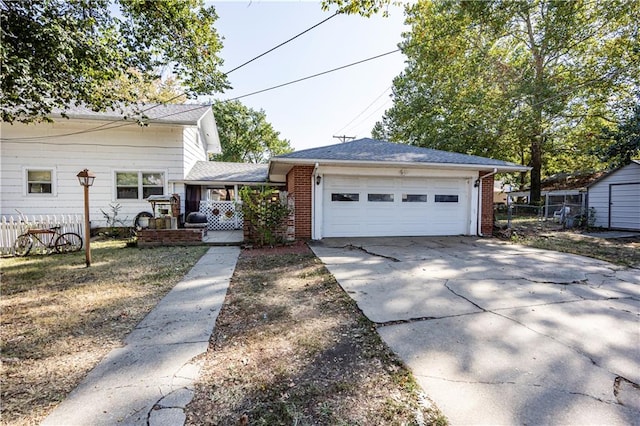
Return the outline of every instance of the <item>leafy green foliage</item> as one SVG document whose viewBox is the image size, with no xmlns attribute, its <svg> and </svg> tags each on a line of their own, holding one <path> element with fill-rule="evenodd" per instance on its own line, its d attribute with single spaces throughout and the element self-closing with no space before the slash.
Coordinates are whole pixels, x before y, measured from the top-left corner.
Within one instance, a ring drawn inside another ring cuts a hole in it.
<svg viewBox="0 0 640 426">
<path fill-rule="evenodd" d="M 219 70 L 222 61 L 217 55 L 221 48 L 220 39 L 214 27 L 217 16 L 212 6 L 206 7 L 203 0 L 171 0 L 157 1 L 135 0 L 23 0 L 0 2 L 2 41 L 0 45 L 0 63 L 2 98 L 1 115 L 4 122 L 28 122 L 45 120 L 54 108 L 67 109 L 72 106 L 83 103 L 96 109 L 102 109 L 128 99 L 119 95 L 118 91 L 100 90 L 119 78 L 139 78 L 148 83 L 157 80 L 162 73 L 170 72 L 189 96 L 218 92 L 228 87 L 226 77 Z"/>
<path fill-rule="evenodd" d="M 291 208 L 287 205 L 286 200 L 281 200 L 279 191 L 274 188 L 265 186 L 258 189 L 246 186 L 239 190 L 240 198 L 242 202 L 241 207 L 245 221 L 249 221 L 251 228 L 250 235 L 254 244 L 261 247 L 267 245 L 272 246 L 283 241 L 282 232 L 278 232 L 285 226 L 284 220 L 291 214 Z"/>
<path fill-rule="evenodd" d="M 272 156 L 287 153 L 293 150 L 288 140 L 279 138 L 279 132 L 275 131 L 271 124 L 267 122 L 265 111 L 257 111 L 244 105 L 238 101 L 216 101 L 213 105 L 214 116 L 217 123 L 222 150 L 221 154 L 213 156 L 213 161 L 220 161 L 254 163 L 266 163 Z"/>
<path fill-rule="evenodd" d="M 472 2 L 435 0 L 419 2 L 406 8 L 407 23 L 412 26 L 400 48 L 407 57 L 407 68 L 393 81 L 394 104 L 373 130 L 374 137 L 412 144 L 504 159 L 531 166 L 531 190 L 533 203 L 540 199 L 540 180 L 544 173 L 569 172 L 604 166 L 591 153 L 602 141 L 598 129 L 614 124 L 613 108 L 628 101 L 640 84 L 637 65 L 640 61 L 639 35 L 640 3 L 623 1 L 593 2 L 537 0 L 518 2 L 507 0 Z M 369 9 L 360 8 L 360 13 L 367 15 Z M 379 6 L 388 2 L 379 0 Z"/>
<path fill-rule="evenodd" d="M 100 96 L 115 96 L 124 102 L 139 103 L 137 102 L 150 103 L 173 103 L 171 104 L 183 103 L 187 100 L 187 96 L 184 92 L 175 78 L 171 77 L 165 79 L 159 78 L 155 80 L 149 81 L 137 70 L 130 70 L 127 74 L 122 74 L 98 89 Z"/>
<path fill-rule="evenodd" d="M 603 128 L 601 137 L 612 142 L 607 145 L 601 146 L 595 149 L 595 154 L 599 156 L 601 160 L 607 162 L 611 168 L 616 168 L 630 163 L 632 159 L 640 159 L 640 102 L 634 107 L 632 112 L 623 121 L 615 131 L 608 128 Z"/>
</svg>

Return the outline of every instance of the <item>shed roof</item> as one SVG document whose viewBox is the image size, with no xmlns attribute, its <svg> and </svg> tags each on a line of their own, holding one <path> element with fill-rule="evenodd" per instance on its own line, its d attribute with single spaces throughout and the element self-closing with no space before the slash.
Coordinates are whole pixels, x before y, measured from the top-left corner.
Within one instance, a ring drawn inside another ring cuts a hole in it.
<svg viewBox="0 0 640 426">
<path fill-rule="evenodd" d="M 640 166 L 640 160 L 638 160 L 632 159 L 630 163 L 619 167 L 605 174 L 596 180 L 590 183 L 587 187 L 588 188 L 589 188 L 597 184 L 603 180 L 611 176 L 619 171 L 628 167 L 636 167 Z"/>
<path fill-rule="evenodd" d="M 195 182 L 210 183 L 216 182 L 223 183 L 265 183 L 267 180 L 268 164 L 255 164 L 226 162 L 198 161 L 192 168 L 185 179 L 185 181 Z"/>
</svg>

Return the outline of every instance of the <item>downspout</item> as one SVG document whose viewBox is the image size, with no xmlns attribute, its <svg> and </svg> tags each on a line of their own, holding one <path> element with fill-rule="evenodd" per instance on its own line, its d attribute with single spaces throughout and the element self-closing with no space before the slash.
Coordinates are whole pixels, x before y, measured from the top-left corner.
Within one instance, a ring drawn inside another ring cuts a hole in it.
<svg viewBox="0 0 640 426">
<path fill-rule="evenodd" d="M 316 195 L 316 186 L 317 170 L 319 166 L 319 162 L 316 162 L 313 169 L 311 186 L 312 188 L 312 199 L 311 214 L 312 218 L 311 231 L 311 238 L 315 240 L 316 234 L 316 222 L 317 218 L 316 211 L 317 202 Z"/>
<path fill-rule="evenodd" d="M 476 181 L 476 185 L 478 188 L 478 211 L 477 230 L 477 234 L 482 237 L 483 236 L 481 228 L 482 226 L 482 180 L 488 177 L 495 175 L 497 172 L 497 168 L 494 168 L 492 172 L 485 175 L 479 177 Z"/>
</svg>

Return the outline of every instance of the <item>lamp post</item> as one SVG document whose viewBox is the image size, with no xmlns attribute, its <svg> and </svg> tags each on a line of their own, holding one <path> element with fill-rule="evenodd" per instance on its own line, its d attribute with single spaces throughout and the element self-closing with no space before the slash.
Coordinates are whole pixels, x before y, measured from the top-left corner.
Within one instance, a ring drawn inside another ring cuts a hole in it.
<svg viewBox="0 0 640 426">
<path fill-rule="evenodd" d="M 90 237 L 89 205 L 89 187 L 92 186 L 95 179 L 95 175 L 87 169 L 85 169 L 80 172 L 77 175 L 80 185 L 82 185 L 84 189 L 84 208 L 85 230 L 85 249 L 86 265 L 88 268 L 91 264 Z"/>
</svg>

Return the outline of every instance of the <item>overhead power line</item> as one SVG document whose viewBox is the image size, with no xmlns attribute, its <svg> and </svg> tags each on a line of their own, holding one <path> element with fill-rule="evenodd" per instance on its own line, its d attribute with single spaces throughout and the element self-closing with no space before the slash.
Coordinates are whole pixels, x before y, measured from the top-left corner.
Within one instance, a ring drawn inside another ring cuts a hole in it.
<svg viewBox="0 0 640 426">
<path fill-rule="evenodd" d="M 287 40 L 268 50 L 257 56 L 223 74 L 227 75 L 243 67 L 265 55 L 281 47 L 317 27 L 333 18 L 339 14 L 338 11 L 331 16 L 316 24 L 301 32 Z"/>
<path fill-rule="evenodd" d="M 341 136 L 334 136 L 332 137 L 341 140 L 343 144 L 344 143 L 348 140 L 352 140 L 356 138 L 356 136 L 349 136 L 343 135 Z"/>
<path fill-rule="evenodd" d="M 223 74 L 227 75 L 239 69 L 277 49 L 285 45 L 306 33 L 335 17 L 340 12 L 337 12 L 329 17 L 319 22 L 281 43 L 238 66 Z M 47 136 L 46 138 L 57 137 L 70 136 L 98 131 L 111 129 L 135 124 L 135 122 L 126 122 L 124 123 L 120 120 L 114 120 L 89 129 L 80 131 L 52 136 Z M 167 104 L 187 94 L 186 92 L 181 92 L 161 104 L 157 104 L 144 109 L 140 111 L 141 115 L 162 105 Z M 32 137 L 33 138 L 0 138 L 0 140 L 8 141 L 13 140 L 27 140 L 45 138 L 46 137 Z M 167 114 L 167 115 L 155 118 L 164 118 L 173 114 Z M 118 123 L 115 127 L 110 125 Z M 203 105 L 198 105 L 197 108 L 201 107 Z"/>
<path fill-rule="evenodd" d="M 264 89 L 253 92 L 243 95 L 228 99 L 226 100 L 232 101 L 251 96 L 268 91 L 283 87 L 303 81 L 317 77 L 337 71 L 350 67 L 386 56 L 400 51 L 400 49 L 396 49 L 391 51 L 355 62 L 335 68 L 315 74 L 284 83 Z"/>
<path fill-rule="evenodd" d="M 366 107 L 357 115 L 355 117 L 339 130 L 334 133 L 339 133 L 346 129 L 349 126 L 356 120 L 361 116 L 372 106 L 385 94 L 386 94 L 389 89 L 391 89 L 391 86 L 389 86 L 378 96 Z"/>
</svg>

